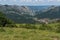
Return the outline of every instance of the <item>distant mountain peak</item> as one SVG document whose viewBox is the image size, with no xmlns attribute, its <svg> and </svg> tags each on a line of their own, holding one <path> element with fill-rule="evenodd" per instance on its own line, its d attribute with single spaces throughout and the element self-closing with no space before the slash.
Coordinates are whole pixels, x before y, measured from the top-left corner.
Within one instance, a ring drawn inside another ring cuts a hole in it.
<svg viewBox="0 0 60 40">
<path fill-rule="evenodd" d="M 50 6 L 50 7 L 44 10 L 43 9 L 41 13 L 37 15 L 37 18 L 60 18 L 60 6 Z"/>
</svg>

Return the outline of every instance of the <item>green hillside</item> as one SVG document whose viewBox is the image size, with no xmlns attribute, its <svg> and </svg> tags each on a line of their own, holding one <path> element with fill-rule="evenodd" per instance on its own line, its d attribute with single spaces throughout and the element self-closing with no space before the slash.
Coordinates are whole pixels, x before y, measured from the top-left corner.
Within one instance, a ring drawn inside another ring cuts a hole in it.
<svg viewBox="0 0 60 40">
<path fill-rule="evenodd" d="M 14 24 L 14 22 L 6 17 L 1 11 L 0 14 L 0 27 L 10 26 L 14 26 L 15 25 L 11 25 Z"/>
</svg>

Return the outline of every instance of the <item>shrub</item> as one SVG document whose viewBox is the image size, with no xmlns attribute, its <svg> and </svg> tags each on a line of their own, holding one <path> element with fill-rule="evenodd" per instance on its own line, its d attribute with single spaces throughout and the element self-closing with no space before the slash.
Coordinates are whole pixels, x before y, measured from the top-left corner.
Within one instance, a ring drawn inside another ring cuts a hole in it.
<svg viewBox="0 0 60 40">
<path fill-rule="evenodd" d="M 5 31 L 2 26 L 0 29 L 0 32 L 5 32 Z"/>
<path fill-rule="evenodd" d="M 56 31 L 58 33 L 60 33 L 60 25 L 58 25 Z"/>
<path fill-rule="evenodd" d="M 52 29 L 49 25 L 45 24 L 42 24 L 42 27 L 41 25 L 39 29 L 42 30 L 52 30 Z"/>
<path fill-rule="evenodd" d="M 16 26 L 13 21 L 7 18 L 6 18 L 4 14 L 0 12 L 0 27 L 6 27 L 7 26 L 12 27 Z"/>
<path fill-rule="evenodd" d="M 6 24 L 5 28 L 6 27 L 18 27 L 14 24 Z"/>
<path fill-rule="evenodd" d="M 20 25 L 21 28 L 33 29 L 36 29 L 36 26 L 32 24 L 26 24 L 24 25 Z"/>
</svg>

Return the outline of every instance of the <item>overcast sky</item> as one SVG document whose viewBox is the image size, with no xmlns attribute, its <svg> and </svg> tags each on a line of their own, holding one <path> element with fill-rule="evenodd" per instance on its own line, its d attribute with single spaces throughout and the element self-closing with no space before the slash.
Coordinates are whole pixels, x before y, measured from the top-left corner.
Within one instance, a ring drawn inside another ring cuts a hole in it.
<svg viewBox="0 0 60 40">
<path fill-rule="evenodd" d="M 4 4 L 15 5 L 60 5 L 60 0 L 0 0 L 0 4 Z"/>
</svg>

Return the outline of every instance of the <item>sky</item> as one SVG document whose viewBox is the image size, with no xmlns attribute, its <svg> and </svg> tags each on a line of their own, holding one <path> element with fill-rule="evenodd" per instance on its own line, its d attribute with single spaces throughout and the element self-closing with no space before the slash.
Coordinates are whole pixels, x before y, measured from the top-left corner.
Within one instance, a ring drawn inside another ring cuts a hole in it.
<svg viewBox="0 0 60 40">
<path fill-rule="evenodd" d="M 6 5 L 4 4 L 13 5 L 60 5 L 60 0 L 0 0 L 0 4 Z"/>
</svg>

